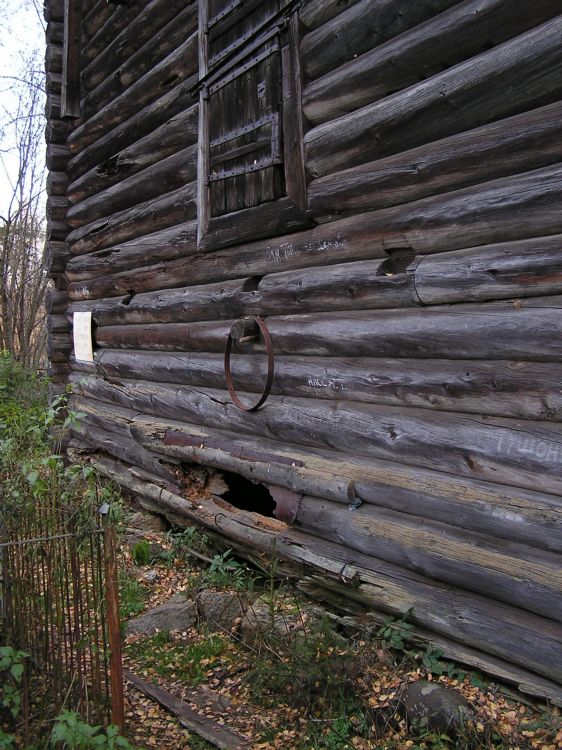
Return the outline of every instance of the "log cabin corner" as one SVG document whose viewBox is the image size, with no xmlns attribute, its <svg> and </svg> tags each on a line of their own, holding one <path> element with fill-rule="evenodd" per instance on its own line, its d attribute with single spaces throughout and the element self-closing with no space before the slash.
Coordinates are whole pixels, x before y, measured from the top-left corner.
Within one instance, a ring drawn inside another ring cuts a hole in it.
<svg viewBox="0 0 562 750">
<path fill-rule="evenodd" d="M 84 453 L 97 468 L 165 515 L 206 525 L 241 550 L 272 551 L 300 572 L 301 587 L 350 613 L 409 613 L 417 632 L 456 658 L 557 702 L 562 702 L 562 434 L 562 18 L 559 0 L 99 0 L 47 0 L 47 77 L 48 247 L 52 285 L 47 297 L 50 365 L 54 389 L 75 383 L 71 404 L 86 416 L 73 430 L 68 449 Z M 232 493 L 188 499 L 181 478 L 195 463 L 222 473 Z"/>
</svg>

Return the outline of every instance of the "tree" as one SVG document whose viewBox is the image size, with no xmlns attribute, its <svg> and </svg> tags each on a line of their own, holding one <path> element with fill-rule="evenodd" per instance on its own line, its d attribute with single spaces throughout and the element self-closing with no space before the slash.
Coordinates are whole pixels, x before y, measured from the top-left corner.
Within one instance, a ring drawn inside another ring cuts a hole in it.
<svg viewBox="0 0 562 750">
<path fill-rule="evenodd" d="M 28 60 L 21 75 L 13 77 L 11 88 L 13 106 L 3 107 L 1 164 L 9 194 L 7 205 L 0 217 L 0 349 L 8 350 L 25 368 L 36 368 L 44 357 L 46 343 L 44 300 L 47 279 L 43 258 L 43 249 L 45 241 L 44 138 L 44 77 L 35 58 Z"/>
</svg>

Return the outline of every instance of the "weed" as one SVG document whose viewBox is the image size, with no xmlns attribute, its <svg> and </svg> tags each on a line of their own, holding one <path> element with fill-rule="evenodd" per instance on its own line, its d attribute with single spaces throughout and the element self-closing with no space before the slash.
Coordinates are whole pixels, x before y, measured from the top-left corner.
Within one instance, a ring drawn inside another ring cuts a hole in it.
<svg viewBox="0 0 562 750">
<path fill-rule="evenodd" d="M 204 681 L 207 672 L 214 666 L 221 664 L 228 645 L 224 638 L 216 634 L 200 637 L 192 643 L 180 638 L 174 638 L 169 631 L 161 631 L 155 635 L 135 641 L 127 646 L 127 653 L 130 659 L 142 661 L 143 669 L 151 671 L 163 678 L 180 678 L 196 685 Z"/>
<path fill-rule="evenodd" d="M 147 540 L 140 540 L 134 544 L 131 550 L 132 559 L 136 565 L 141 567 L 149 564 L 151 559 L 150 546 Z"/>
<path fill-rule="evenodd" d="M 381 628 L 376 632 L 375 636 L 380 642 L 382 648 L 400 651 L 404 651 L 407 642 L 412 636 L 413 625 L 407 622 L 406 619 L 410 614 L 410 610 L 400 618 L 389 617 L 384 620 Z"/>
<path fill-rule="evenodd" d="M 208 586 L 216 588 L 231 588 L 237 591 L 247 590 L 252 592 L 255 582 L 255 578 L 249 570 L 247 566 L 231 558 L 232 550 L 228 549 L 223 553 L 215 555 L 210 564 L 208 569 L 202 575 L 202 584 Z"/>
<path fill-rule="evenodd" d="M 120 569 L 119 574 L 120 610 L 120 620 L 127 620 L 143 611 L 149 594 L 148 588 L 129 575 L 126 570 Z"/>
<path fill-rule="evenodd" d="M 50 747 L 68 750 L 134 750 L 127 740 L 119 735 L 119 729 L 115 726 L 111 725 L 104 731 L 101 726 L 92 726 L 83 721 L 80 716 L 73 712 L 62 711 L 57 718 L 50 737 Z"/>
<path fill-rule="evenodd" d="M 209 537 L 197 527 L 188 527 L 179 532 L 169 532 L 168 539 L 171 544 L 171 550 L 173 558 L 177 559 L 186 560 L 190 560 L 190 552 L 194 551 L 201 553 L 207 550 L 209 543 Z"/>
</svg>

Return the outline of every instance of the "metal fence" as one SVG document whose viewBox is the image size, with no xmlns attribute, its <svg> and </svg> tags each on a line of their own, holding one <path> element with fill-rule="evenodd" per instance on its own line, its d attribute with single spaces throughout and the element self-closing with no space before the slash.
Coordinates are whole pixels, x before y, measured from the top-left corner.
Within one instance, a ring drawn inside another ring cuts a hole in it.
<svg viewBox="0 0 562 750">
<path fill-rule="evenodd" d="M 62 709 L 76 711 L 91 723 L 108 724 L 110 719 L 123 725 L 123 689 L 120 668 L 120 649 L 114 531 L 111 523 L 94 509 L 65 507 L 63 502 L 35 502 L 31 504 L 24 501 L 20 506 L 0 515 L 1 611 L 4 643 L 27 653 L 22 684 L 21 734 L 24 741 L 35 740 Z"/>
</svg>

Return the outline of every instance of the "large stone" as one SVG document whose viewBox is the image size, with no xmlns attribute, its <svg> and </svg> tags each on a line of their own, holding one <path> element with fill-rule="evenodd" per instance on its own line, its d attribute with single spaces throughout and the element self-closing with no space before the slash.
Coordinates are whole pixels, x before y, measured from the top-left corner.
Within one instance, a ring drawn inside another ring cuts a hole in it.
<svg viewBox="0 0 562 750">
<path fill-rule="evenodd" d="M 184 594 L 176 594 L 163 604 L 138 616 L 127 623 L 125 631 L 127 635 L 137 634 L 150 635 L 160 630 L 184 630 L 192 626 L 196 622 L 197 614 L 195 602 L 186 599 Z"/>
<path fill-rule="evenodd" d="M 247 643 L 252 643 L 267 633 L 283 638 L 290 637 L 296 632 L 302 629 L 302 620 L 296 615 L 291 615 L 279 612 L 276 608 L 272 608 L 268 602 L 262 599 L 257 599 L 253 604 L 248 606 L 240 625 L 240 637 Z"/>
<path fill-rule="evenodd" d="M 211 629 L 223 631 L 230 631 L 239 621 L 244 614 L 245 608 L 241 598 L 236 592 L 223 592 L 203 591 L 198 594 L 196 601 L 199 620 L 205 623 Z"/>
<path fill-rule="evenodd" d="M 406 685 L 401 695 L 401 702 L 409 721 L 416 721 L 433 731 L 448 733 L 454 733 L 461 729 L 470 720 L 472 713 L 469 705 L 459 693 L 441 684 L 423 680 Z"/>
<path fill-rule="evenodd" d="M 128 524 L 130 527 L 144 531 L 150 531 L 159 532 L 166 531 L 168 527 L 166 521 L 160 516 L 152 513 L 137 511 L 130 516 L 128 520 Z"/>
</svg>

